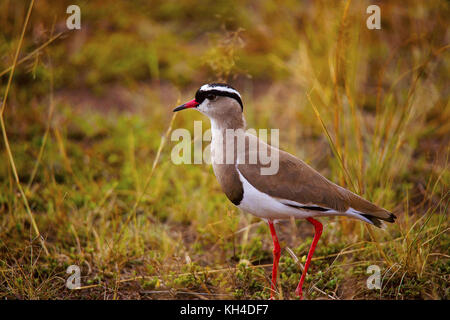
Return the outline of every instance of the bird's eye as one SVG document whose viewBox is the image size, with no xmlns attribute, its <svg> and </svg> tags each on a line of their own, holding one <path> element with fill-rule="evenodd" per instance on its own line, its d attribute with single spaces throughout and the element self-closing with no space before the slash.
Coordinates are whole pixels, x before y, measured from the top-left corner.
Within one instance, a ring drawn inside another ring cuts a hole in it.
<svg viewBox="0 0 450 320">
<path fill-rule="evenodd" d="M 208 100 L 212 101 L 216 99 L 216 95 L 212 94 L 207 94 L 206 97 Z"/>
</svg>

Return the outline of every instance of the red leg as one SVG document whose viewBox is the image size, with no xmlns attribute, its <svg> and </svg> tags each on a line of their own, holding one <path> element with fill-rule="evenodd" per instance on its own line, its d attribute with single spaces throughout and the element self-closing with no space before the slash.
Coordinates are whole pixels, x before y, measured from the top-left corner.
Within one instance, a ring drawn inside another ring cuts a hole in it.
<svg viewBox="0 0 450 320">
<path fill-rule="evenodd" d="M 322 224 L 318 221 L 312 218 L 307 218 L 307 219 L 310 223 L 314 225 L 315 229 L 315 233 L 307 258 L 301 278 L 297 288 L 295 292 L 296 292 L 297 296 L 301 299 L 303 298 L 302 293 L 302 288 L 310 263 L 318 241 L 319 241 L 323 228 Z"/>
<path fill-rule="evenodd" d="M 268 222 L 273 241 L 274 246 L 273 253 L 273 264 L 272 275 L 271 290 L 271 294 L 270 298 L 272 301 L 273 297 L 274 292 L 275 294 L 275 289 L 277 277 L 277 273 L 278 265 L 280 257 L 280 247 L 276 233 L 273 222 L 269 220 Z"/>
</svg>

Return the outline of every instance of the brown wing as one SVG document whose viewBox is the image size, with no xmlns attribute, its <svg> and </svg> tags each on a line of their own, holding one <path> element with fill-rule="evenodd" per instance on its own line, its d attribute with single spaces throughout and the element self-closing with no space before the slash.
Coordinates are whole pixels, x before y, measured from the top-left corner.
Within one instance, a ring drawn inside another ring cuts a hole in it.
<svg viewBox="0 0 450 320">
<path fill-rule="evenodd" d="M 243 176 L 257 189 L 273 197 L 294 201 L 306 205 L 314 205 L 340 212 L 344 212 L 351 208 L 364 214 L 388 221 L 393 222 L 394 220 L 393 215 L 386 210 L 377 206 L 355 194 L 331 182 L 301 160 L 286 152 L 279 150 L 279 169 L 277 173 L 273 175 L 261 175 L 261 170 L 262 164 L 247 164 L 248 160 L 243 164 L 238 164 L 237 167 Z M 268 155 L 272 154 L 269 150 Z M 258 145 L 266 145 L 265 143 Z"/>
</svg>

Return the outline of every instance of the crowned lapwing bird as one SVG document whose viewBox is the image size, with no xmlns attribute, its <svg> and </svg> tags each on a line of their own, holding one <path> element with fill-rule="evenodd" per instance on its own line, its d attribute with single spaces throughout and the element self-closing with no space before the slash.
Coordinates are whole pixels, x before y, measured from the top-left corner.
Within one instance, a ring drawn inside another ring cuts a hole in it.
<svg viewBox="0 0 450 320">
<path fill-rule="evenodd" d="M 271 300 L 275 293 L 278 265 L 280 257 L 280 247 L 274 225 L 275 222 L 292 217 L 296 219 L 305 219 L 315 227 L 315 233 L 296 292 L 302 299 L 302 288 L 313 254 L 322 232 L 323 227 L 316 217 L 342 216 L 357 219 L 378 227 L 383 225 L 382 221 L 394 222 L 396 218 L 394 214 L 366 200 L 354 193 L 330 181 L 304 162 L 292 155 L 264 142 L 246 130 L 242 98 L 239 92 L 229 85 L 220 83 L 204 84 L 196 93 L 194 99 L 174 109 L 173 112 L 193 108 L 210 117 L 212 135 L 211 148 L 211 161 L 215 175 L 224 193 L 233 204 L 244 211 L 266 220 L 273 238 L 273 262 L 271 288 Z M 260 160 L 262 154 L 270 155 L 272 161 L 277 161 L 275 170 L 269 170 L 267 161 Z"/>
</svg>

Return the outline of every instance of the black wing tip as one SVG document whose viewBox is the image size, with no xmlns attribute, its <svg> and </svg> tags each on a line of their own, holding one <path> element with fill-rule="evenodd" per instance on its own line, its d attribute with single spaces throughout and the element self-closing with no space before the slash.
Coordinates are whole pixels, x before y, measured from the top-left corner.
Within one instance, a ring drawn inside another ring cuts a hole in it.
<svg viewBox="0 0 450 320">
<path fill-rule="evenodd" d="M 382 222 L 381 220 L 392 223 L 394 223 L 396 218 L 397 218 L 393 213 L 389 213 L 389 216 L 386 218 L 382 218 L 376 217 L 366 214 L 361 214 L 361 216 L 362 216 L 369 220 L 375 226 L 381 228 L 385 227 Z"/>
<path fill-rule="evenodd" d="M 376 217 L 370 215 L 364 214 L 359 214 L 368 220 L 375 226 L 381 228 L 383 227 L 383 225 L 381 221 Z"/>
<path fill-rule="evenodd" d="M 394 223 L 397 218 L 397 216 L 392 213 L 389 212 L 389 216 L 388 219 L 387 217 L 385 221 L 389 222 Z"/>
</svg>

